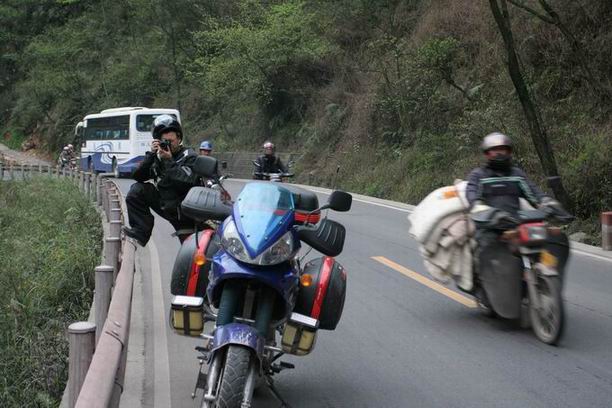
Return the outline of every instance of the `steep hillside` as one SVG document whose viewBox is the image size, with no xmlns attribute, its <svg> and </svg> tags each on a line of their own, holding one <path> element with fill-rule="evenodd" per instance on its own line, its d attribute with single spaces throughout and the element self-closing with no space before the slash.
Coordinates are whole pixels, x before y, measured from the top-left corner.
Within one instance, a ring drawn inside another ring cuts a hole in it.
<svg viewBox="0 0 612 408">
<path fill-rule="evenodd" d="M 4 134 L 15 140 L 35 134 L 50 151 L 71 140 L 71 129 L 84 114 L 115 106 L 176 106 L 182 110 L 189 141 L 211 138 L 219 149 L 255 150 L 265 138 L 274 140 L 282 150 L 303 152 L 298 168 L 303 181 L 310 175 L 325 185 L 340 164 L 339 185 L 350 190 L 414 203 L 430 190 L 462 177 L 479 162 L 478 144 L 483 135 L 498 129 L 515 138 L 518 163 L 544 185 L 545 176 L 507 66 L 507 52 L 491 10 L 491 2 L 507 7 L 520 67 L 543 128 L 549 137 L 564 184 L 575 204 L 574 210 L 583 220 L 593 220 L 602 209 L 612 209 L 612 150 L 610 104 L 612 97 L 612 3 L 608 1 L 516 0 L 415 0 L 259 1 L 251 0 L 213 1 L 179 0 L 172 2 L 133 0 L 114 2 L 106 0 L 8 0 L 0 9 L 0 36 L 3 40 L 0 91 Z"/>
</svg>

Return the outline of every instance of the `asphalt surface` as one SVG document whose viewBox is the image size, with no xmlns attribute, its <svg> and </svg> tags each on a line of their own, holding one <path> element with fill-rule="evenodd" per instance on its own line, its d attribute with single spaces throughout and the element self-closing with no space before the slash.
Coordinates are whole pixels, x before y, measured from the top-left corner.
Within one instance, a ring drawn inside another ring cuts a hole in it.
<svg viewBox="0 0 612 408">
<path fill-rule="evenodd" d="M 330 213 L 330 218 L 340 221 L 348 228 L 344 253 L 336 259 L 348 269 L 348 291 L 343 317 L 336 331 L 319 333 L 316 348 L 309 356 L 283 358 L 297 366 L 275 377 L 278 389 L 291 407 L 608 407 L 612 406 L 612 261 L 574 252 L 567 271 L 565 293 L 567 320 L 565 336 L 559 348 L 548 346 L 538 341 L 530 330 L 520 329 L 509 323 L 484 317 L 477 311 L 380 262 L 387 259 L 428 279 L 416 243 L 408 235 L 407 209 L 400 206 L 355 201 L 349 213 Z M 169 281 L 173 262 L 179 246 L 168 223 L 158 217 L 151 244 L 138 250 L 138 289 L 142 295 L 142 323 L 144 351 L 131 352 L 144 355 L 134 364 L 142 364 L 141 370 L 128 367 L 128 374 L 142 372 L 144 377 L 126 390 L 127 401 L 138 401 L 147 407 L 199 407 L 201 390 L 195 401 L 190 398 L 198 368 L 194 348 L 199 341 L 175 335 L 166 323 L 170 301 Z M 254 407 L 276 407 L 280 405 L 266 389 L 255 392 Z M 226 185 L 235 198 L 243 183 L 229 180 Z M 126 192 L 131 181 L 121 179 L 122 189 Z M 320 201 L 326 201 L 327 194 L 319 194 Z"/>
</svg>

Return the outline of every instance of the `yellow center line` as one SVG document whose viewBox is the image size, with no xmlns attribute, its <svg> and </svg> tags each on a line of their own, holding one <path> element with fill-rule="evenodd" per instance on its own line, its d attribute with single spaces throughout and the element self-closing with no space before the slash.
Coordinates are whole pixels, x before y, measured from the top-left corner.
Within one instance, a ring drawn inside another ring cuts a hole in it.
<svg viewBox="0 0 612 408">
<path fill-rule="evenodd" d="M 438 283 L 432 280 L 427 278 L 420 274 L 392 261 L 382 256 L 375 256 L 370 258 L 389 267 L 433 290 L 454 300 L 469 308 L 477 308 L 476 302 L 472 299 L 453 291 Z"/>
</svg>

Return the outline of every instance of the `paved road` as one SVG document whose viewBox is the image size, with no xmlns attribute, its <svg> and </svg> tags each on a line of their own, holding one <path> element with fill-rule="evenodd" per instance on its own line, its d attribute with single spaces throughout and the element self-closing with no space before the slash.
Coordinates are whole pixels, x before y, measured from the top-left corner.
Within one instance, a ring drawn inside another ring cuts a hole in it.
<svg viewBox="0 0 612 408">
<path fill-rule="evenodd" d="M 569 266 L 565 295 L 568 317 L 566 336 L 560 347 L 550 347 L 539 342 L 530 331 L 522 330 L 500 321 L 487 319 L 471 308 L 450 297 L 448 293 L 431 289 L 415 242 L 408 237 L 407 209 L 392 205 L 355 201 L 349 213 L 331 215 L 347 226 L 348 236 L 344 253 L 338 259 L 349 271 L 348 293 L 343 318 L 336 332 L 320 332 L 315 352 L 308 357 L 285 359 L 296 364 L 296 369 L 277 376 L 277 387 L 293 407 L 612 407 L 612 262 L 586 254 L 574 253 Z M 171 227 L 160 218 L 150 244 L 139 252 L 138 258 L 143 297 L 141 309 L 145 322 L 137 325 L 144 335 L 144 358 L 132 357 L 132 388 L 128 388 L 125 401 L 142 401 L 146 407 L 199 407 L 190 397 L 197 368 L 194 349 L 196 341 L 173 334 L 167 324 L 170 272 L 179 241 L 170 237 Z M 274 407 L 279 406 L 266 391 L 257 391 L 254 407 Z M 226 183 L 234 195 L 243 187 L 239 181 Z M 139 372 L 146 374 L 143 380 L 137 380 Z M 126 191 L 129 182 L 125 180 L 121 182 Z M 326 194 L 319 194 L 320 200 L 326 200 Z"/>
</svg>

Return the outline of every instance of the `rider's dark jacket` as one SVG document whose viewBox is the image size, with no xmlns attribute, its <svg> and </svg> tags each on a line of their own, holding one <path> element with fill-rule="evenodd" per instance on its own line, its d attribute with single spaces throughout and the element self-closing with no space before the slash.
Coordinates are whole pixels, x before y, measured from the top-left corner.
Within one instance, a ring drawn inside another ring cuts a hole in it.
<svg viewBox="0 0 612 408">
<path fill-rule="evenodd" d="M 534 183 L 529 180 L 523 170 L 513 166 L 507 171 L 501 171 L 493 170 L 485 165 L 475 169 L 468 175 L 468 183 L 466 189 L 466 195 L 471 207 L 477 201 L 481 201 L 486 205 L 506 211 L 515 216 L 520 208 L 519 198 L 525 198 L 532 206 L 536 207 L 542 200 L 546 196 Z"/>
<path fill-rule="evenodd" d="M 258 172 L 271 173 L 277 173 L 281 172 L 283 173 L 287 173 L 287 169 L 279 157 L 274 155 L 270 156 L 266 155 L 260 155 L 255 161 L 260 165 L 254 170 Z"/>
<path fill-rule="evenodd" d="M 192 149 L 180 147 L 180 150 L 173 154 L 171 159 L 160 159 L 154 152 L 147 152 L 143 161 L 132 173 L 132 178 L 139 182 L 144 182 L 151 179 L 155 182 L 160 195 L 162 208 L 165 210 L 175 211 L 190 190 L 190 188 L 199 183 L 199 178 L 192 169 L 198 156 Z"/>
</svg>

